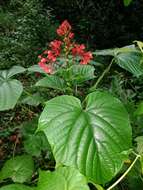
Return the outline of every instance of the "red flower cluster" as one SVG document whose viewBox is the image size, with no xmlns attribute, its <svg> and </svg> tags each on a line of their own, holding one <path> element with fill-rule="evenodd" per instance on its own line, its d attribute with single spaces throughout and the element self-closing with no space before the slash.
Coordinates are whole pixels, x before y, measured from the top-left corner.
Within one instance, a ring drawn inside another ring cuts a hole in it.
<svg viewBox="0 0 143 190">
<path fill-rule="evenodd" d="M 66 19 L 59 27 L 57 30 L 57 34 L 61 37 L 62 37 L 62 41 L 60 40 L 55 40 L 51 42 L 49 46 L 52 49 L 44 51 L 42 55 L 41 55 L 37 57 L 41 59 L 39 63 L 39 65 L 45 72 L 49 74 L 53 73 L 54 69 L 54 64 L 56 61 L 58 56 L 60 56 L 62 52 L 62 47 L 63 45 L 64 54 L 65 54 L 67 58 L 69 54 L 72 54 L 73 57 L 78 56 L 80 59 L 80 64 L 88 64 L 93 57 L 91 52 L 86 52 L 85 49 L 85 45 L 83 44 L 77 44 L 71 41 L 74 37 L 74 33 L 72 32 L 71 31 L 71 26 Z"/>
<path fill-rule="evenodd" d="M 48 50 L 44 51 L 42 55 L 38 56 L 41 59 L 39 63 L 38 63 L 39 65 L 46 73 L 51 74 L 53 72 L 52 65 L 56 60 L 59 55 L 60 55 L 61 49 L 62 41 L 58 40 L 55 40 L 50 43 L 51 50 Z M 48 66 L 47 64 L 48 62 Z"/>
<path fill-rule="evenodd" d="M 59 27 L 57 30 L 57 34 L 60 36 L 64 36 L 68 34 L 71 30 L 71 26 L 67 20 L 65 20 Z"/>
<path fill-rule="evenodd" d="M 90 62 L 90 61 L 93 57 L 91 52 L 85 52 L 85 48 L 84 44 L 78 45 L 80 44 L 75 44 L 73 48 L 72 49 L 72 55 L 75 56 L 76 56 L 76 55 L 81 57 L 81 58 L 80 64 L 86 64 Z"/>
</svg>

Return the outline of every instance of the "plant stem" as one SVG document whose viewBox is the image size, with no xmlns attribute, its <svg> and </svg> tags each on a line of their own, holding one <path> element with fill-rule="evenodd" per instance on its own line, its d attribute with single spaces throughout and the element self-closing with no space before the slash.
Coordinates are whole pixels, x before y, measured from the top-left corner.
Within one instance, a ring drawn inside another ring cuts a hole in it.
<svg viewBox="0 0 143 190">
<path fill-rule="evenodd" d="M 111 62 L 101 75 L 98 79 L 93 87 L 91 87 L 90 91 L 92 91 L 96 90 L 96 89 L 98 85 L 104 77 L 106 73 L 108 73 L 114 61 L 114 57 Z"/>
<path fill-rule="evenodd" d="M 135 159 L 134 160 L 130 166 L 122 176 L 114 183 L 106 190 L 110 190 L 114 188 L 117 184 L 121 182 L 121 181 L 130 171 L 136 162 L 140 157 L 140 155 L 136 155 Z"/>
</svg>

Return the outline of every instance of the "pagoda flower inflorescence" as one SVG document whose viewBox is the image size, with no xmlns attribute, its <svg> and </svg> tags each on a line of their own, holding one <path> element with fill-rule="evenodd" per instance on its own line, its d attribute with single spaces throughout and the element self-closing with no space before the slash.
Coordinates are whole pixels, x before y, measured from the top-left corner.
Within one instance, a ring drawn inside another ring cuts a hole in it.
<svg viewBox="0 0 143 190">
<path fill-rule="evenodd" d="M 70 30 L 72 30 L 72 28 L 68 21 L 66 19 L 59 27 L 57 30 L 57 33 L 61 40 L 57 40 L 57 39 L 51 42 L 50 42 L 48 51 L 46 50 L 40 55 L 38 57 L 40 60 L 39 65 L 46 73 L 50 74 L 54 73 L 57 62 L 57 58 L 64 57 L 67 59 L 70 54 L 73 58 L 78 57 L 79 57 L 79 63 L 82 64 L 88 64 L 91 60 L 93 57 L 91 52 L 89 51 L 85 51 L 85 45 L 83 44 L 78 44 L 74 42 L 74 33 Z"/>
</svg>

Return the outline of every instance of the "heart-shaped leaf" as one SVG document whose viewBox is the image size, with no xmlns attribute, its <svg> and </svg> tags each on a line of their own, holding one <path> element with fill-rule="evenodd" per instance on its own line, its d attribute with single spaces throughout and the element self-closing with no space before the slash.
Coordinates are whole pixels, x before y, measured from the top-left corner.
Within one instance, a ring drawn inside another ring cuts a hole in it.
<svg viewBox="0 0 143 190">
<path fill-rule="evenodd" d="M 32 175 L 34 167 L 34 164 L 32 159 L 31 156 L 24 155 L 22 156 L 18 156 L 14 158 L 12 158 L 5 163 L 0 173 L 0 180 L 2 180 L 8 178 L 12 178 L 13 181 L 16 182 L 22 183 L 30 179 Z"/>
<path fill-rule="evenodd" d="M 72 190 L 89 190 L 89 187 L 88 187 L 86 178 L 80 173 L 77 169 L 68 167 L 62 167 L 53 172 L 47 171 L 41 171 L 40 173 L 38 185 L 37 190 Z"/>
<path fill-rule="evenodd" d="M 62 96 L 54 98 L 48 102 L 43 112 L 40 117 L 38 130 L 42 130 L 46 135 L 51 146 L 57 165 L 62 163 L 67 166 L 73 166 L 78 168 L 82 174 L 84 174 L 91 181 L 98 184 L 102 184 L 112 179 L 122 167 L 123 161 L 126 157 L 126 151 L 130 148 L 131 144 L 131 129 L 128 115 L 124 107 L 121 102 L 110 94 L 106 92 L 95 91 L 97 92 L 89 94 L 85 100 L 84 103 L 86 102 L 86 108 L 83 110 L 80 100 L 75 97 L 71 96 Z"/>
</svg>

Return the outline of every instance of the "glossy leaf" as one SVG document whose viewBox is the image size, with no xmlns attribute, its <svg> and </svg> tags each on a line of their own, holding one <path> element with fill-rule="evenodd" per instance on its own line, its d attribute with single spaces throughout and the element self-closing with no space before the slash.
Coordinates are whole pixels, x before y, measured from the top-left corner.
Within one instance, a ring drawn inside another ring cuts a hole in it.
<svg viewBox="0 0 143 190">
<path fill-rule="evenodd" d="M 35 189 L 21 184 L 10 184 L 12 185 L 7 185 L 0 188 L 0 190 L 33 190 Z"/>
<path fill-rule="evenodd" d="M 39 122 L 38 130 L 43 131 L 46 135 L 51 146 L 57 165 L 62 163 L 67 166 L 74 166 L 79 169 L 81 173 L 85 175 L 91 181 L 98 184 L 102 184 L 112 179 L 122 167 L 123 162 L 126 157 L 126 151 L 130 148 L 131 144 L 131 128 L 129 122 L 129 118 L 127 113 L 124 107 L 120 101 L 108 93 L 104 92 L 96 91 L 96 92 L 89 94 L 85 100 L 86 104 L 82 106 L 80 100 L 75 97 L 71 96 L 62 96 L 54 98 L 48 102 L 43 112 L 40 117 Z M 84 106 L 85 109 L 81 108 Z"/>
<path fill-rule="evenodd" d="M 23 87 L 20 81 L 13 79 L 3 80 L 3 82 L 0 78 L 0 111 L 2 111 L 14 108 L 14 107 L 16 104 L 18 100 L 22 93 L 23 89 Z"/>
<path fill-rule="evenodd" d="M 87 184 L 86 178 L 81 174 L 80 174 L 78 170 L 73 168 L 67 167 L 63 167 L 61 168 L 55 169 L 57 170 L 53 172 L 47 171 L 41 171 L 40 174 L 37 190 L 72 190 L 89 190 L 89 188 Z"/>
<path fill-rule="evenodd" d="M 7 161 L 6 162 L 3 167 L 0 173 L 0 180 L 7 179 L 5 178 L 10 178 L 15 182 L 22 183 L 28 180 L 32 177 L 33 170 L 34 168 L 34 164 L 32 159 L 31 156 L 23 155 L 22 156 L 18 156 Z"/>
<path fill-rule="evenodd" d="M 51 75 L 47 75 L 46 77 L 40 80 L 36 83 L 36 86 L 44 87 L 56 89 L 63 91 L 64 91 L 64 90 L 66 87 L 64 80 L 57 76 Z"/>
</svg>

